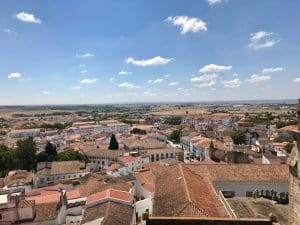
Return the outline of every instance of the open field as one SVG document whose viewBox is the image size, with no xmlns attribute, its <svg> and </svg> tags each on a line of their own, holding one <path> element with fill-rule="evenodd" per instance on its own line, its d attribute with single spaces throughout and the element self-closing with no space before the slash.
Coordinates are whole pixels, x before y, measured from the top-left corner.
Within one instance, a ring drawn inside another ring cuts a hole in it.
<svg viewBox="0 0 300 225">
<path fill-rule="evenodd" d="M 168 116 L 175 116 L 192 115 L 196 115 L 209 112 L 208 111 L 207 108 L 202 106 L 191 106 L 187 107 L 179 106 L 163 105 L 165 106 L 160 106 L 152 109 L 152 110 L 149 114 L 155 115 Z"/>
</svg>

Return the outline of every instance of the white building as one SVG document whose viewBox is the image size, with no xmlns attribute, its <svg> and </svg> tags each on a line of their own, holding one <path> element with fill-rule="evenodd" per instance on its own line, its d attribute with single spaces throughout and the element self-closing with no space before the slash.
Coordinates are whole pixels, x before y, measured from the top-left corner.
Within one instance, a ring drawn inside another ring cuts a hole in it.
<svg viewBox="0 0 300 225">
<path fill-rule="evenodd" d="M 20 138 L 35 137 L 39 136 L 40 132 L 40 129 L 25 129 L 21 130 L 14 130 L 8 133 L 8 137 L 13 138 Z"/>
<path fill-rule="evenodd" d="M 38 163 L 37 168 L 37 173 L 35 174 L 34 181 L 34 186 L 37 187 L 43 187 L 48 186 L 53 184 L 55 180 L 67 180 L 76 179 L 84 176 L 90 173 L 91 170 L 89 165 L 86 165 L 85 162 L 75 161 L 59 161 L 55 162 L 42 162 Z"/>
</svg>

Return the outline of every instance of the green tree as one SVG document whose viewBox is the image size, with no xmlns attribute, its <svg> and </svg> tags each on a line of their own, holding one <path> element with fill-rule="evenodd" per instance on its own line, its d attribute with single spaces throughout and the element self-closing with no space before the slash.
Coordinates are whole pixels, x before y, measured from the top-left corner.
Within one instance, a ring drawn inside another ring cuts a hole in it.
<svg viewBox="0 0 300 225">
<path fill-rule="evenodd" d="M 230 135 L 233 140 L 234 144 L 238 145 L 245 144 L 246 144 L 246 137 L 245 133 L 238 130 L 234 130 L 230 133 L 232 134 Z"/>
<path fill-rule="evenodd" d="M 18 168 L 21 169 L 27 170 L 29 171 L 34 169 L 35 167 L 35 158 L 37 147 L 36 149 L 36 144 L 32 137 L 28 137 L 30 138 L 22 139 L 18 140 L 17 142 L 16 157 L 17 155 Z"/>
<path fill-rule="evenodd" d="M 48 156 L 45 151 L 43 151 L 39 153 L 36 155 L 36 161 L 39 162 L 44 162 L 48 161 Z"/>
<path fill-rule="evenodd" d="M 87 161 L 87 157 L 83 154 L 79 153 L 78 151 L 70 150 L 66 150 L 66 151 L 58 153 L 56 157 L 57 161 L 71 161 L 76 160 L 83 161 Z"/>
<path fill-rule="evenodd" d="M 6 175 L 9 170 L 17 169 L 16 168 L 17 164 L 16 159 L 16 151 L 15 149 L 11 149 L 9 148 L 5 145 L 0 145 L 0 176 L 2 177 Z"/>
<path fill-rule="evenodd" d="M 8 133 L 5 131 L 1 130 L 0 133 L 0 135 L 6 135 Z"/>
<path fill-rule="evenodd" d="M 182 120 L 182 118 L 177 116 L 174 116 L 167 118 L 164 123 L 170 125 L 180 125 Z"/>
<path fill-rule="evenodd" d="M 141 129 L 137 128 L 132 128 L 134 129 L 130 132 L 133 134 L 138 134 L 142 135 L 147 134 L 146 130 Z"/>
<path fill-rule="evenodd" d="M 49 156 L 56 156 L 57 154 L 56 146 L 50 142 L 48 141 L 45 147 L 45 153 Z"/>
<path fill-rule="evenodd" d="M 285 147 L 286 152 L 289 154 L 290 154 L 294 146 L 294 144 L 292 143 L 288 143 Z"/>
<path fill-rule="evenodd" d="M 293 143 L 294 139 L 290 137 L 276 137 L 276 139 L 275 137 L 273 141 L 276 142 L 282 143 L 283 142 L 288 142 Z"/>
<path fill-rule="evenodd" d="M 110 140 L 109 149 L 112 150 L 118 150 L 119 149 L 119 145 L 116 139 L 115 134 L 112 134 Z"/>
<path fill-rule="evenodd" d="M 181 131 L 179 130 L 176 130 L 172 131 L 173 132 L 169 135 L 168 139 L 172 141 L 172 142 L 179 143 L 180 141 Z"/>
</svg>

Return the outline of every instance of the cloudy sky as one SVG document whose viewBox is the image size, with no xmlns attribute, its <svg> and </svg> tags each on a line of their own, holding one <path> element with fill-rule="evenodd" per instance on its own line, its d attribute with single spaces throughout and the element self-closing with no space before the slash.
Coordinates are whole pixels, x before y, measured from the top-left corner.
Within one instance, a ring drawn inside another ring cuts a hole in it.
<svg viewBox="0 0 300 225">
<path fill-rule="evenodd" d="M 236 100 L 275 99 L 294 99 L 300 96 L 300 32 L 299 28 L 300 14 L 300 1 L 290 0 L 163 0 L 124 0 L 120 1 L 102 0 L 45 1 L 35 0 L 3 0 L 0 4 L 0 87 L 1 91 L 0 104 L 39 104 L 110 103 L 133 102 Z"/>
</svg>

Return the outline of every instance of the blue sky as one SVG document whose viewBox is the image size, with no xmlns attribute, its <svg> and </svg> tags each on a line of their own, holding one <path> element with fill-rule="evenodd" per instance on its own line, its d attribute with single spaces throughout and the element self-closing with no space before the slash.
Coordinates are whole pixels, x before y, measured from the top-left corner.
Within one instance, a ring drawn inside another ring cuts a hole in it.
<svg viewBox="0 0 300 225">
<path fill-rule="evenodd" d="M 105 1 L 93 0 L 39 1 L 3 0 L 0 4 L 0 85 L 1 91 L 0 104 L 76 104 L 138 102 L 155 102 L 231 100 L 280 99 L 299 98 L 300 84 L 300 32 L 299 28 L 300 14 L 300 1 L 288 0 L 163 0 L 135 0 Z"/>
</svg>

